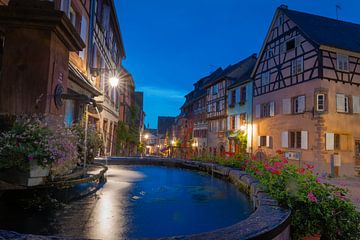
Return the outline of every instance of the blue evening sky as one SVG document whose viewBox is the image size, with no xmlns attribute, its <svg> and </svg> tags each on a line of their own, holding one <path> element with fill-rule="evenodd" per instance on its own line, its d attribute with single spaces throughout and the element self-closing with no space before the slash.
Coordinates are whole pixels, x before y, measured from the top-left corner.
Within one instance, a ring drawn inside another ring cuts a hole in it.
<svg viewBox="0 0 360 240">
<path fill-rule="evenodd" d="M 137 91 L 144 91 L 144 109 L 146 113 L 145 124 L 150 123 L 150 127 L 157 128 L 157 116 L 175 116 L 179 114 L 179 109 L 184 101 L 184 95 L 193 89 L 193 83 L 218 67 L 225 67 L 238 61 L 253 53 L 258 53 L 262 44 L 275 10 L 280 4 L 286 4 L 291 9 L 322 15 L 327 17 L 336 18 L 335 6 L 340 3 L 339 20 L 360 23 L 360 0 L 354 0 L 236 0 L 115 0 L 124 44 L 127 57 L 122 64 L 133 74 Z"/>
</svg>

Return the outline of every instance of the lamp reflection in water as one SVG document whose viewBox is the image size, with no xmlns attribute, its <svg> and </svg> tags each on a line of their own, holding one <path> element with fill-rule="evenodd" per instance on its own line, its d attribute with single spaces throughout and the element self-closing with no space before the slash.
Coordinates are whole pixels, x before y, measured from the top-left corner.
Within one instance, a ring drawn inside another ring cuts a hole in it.
<svg viewBox="0 0 360 240">
<path fill-rule="evenodd" d="M 107 178 L 106 188 L 101 189 L 98 194 L 99 198 L 89 219 L 87 229 L 91 229 L 87 237 L 94 239 L 105 239 L 109 240 L 116 239 L 123 239 L 129 225 L 128 218 L 126 211 L 130 202 L 130 197 L 129 192 L 133 183 L 145 177 L 143 174 L 125 169 L 113 167 L 109 169 L 109 172 Z"/>
</svg>

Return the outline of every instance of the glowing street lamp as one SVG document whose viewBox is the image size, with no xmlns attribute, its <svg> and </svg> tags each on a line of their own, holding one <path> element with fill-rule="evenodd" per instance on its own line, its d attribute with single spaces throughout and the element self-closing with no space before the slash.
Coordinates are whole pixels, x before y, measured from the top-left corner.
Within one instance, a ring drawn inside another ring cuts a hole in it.
<svg viewBox="0 0 360 240">
<path fill-rule="evenodd" d="M 176 140 L 172 140 L 171 143 L 173 146 L 174 146 L 176 142 L 174 141 Z"/>
<path fill-rule="evenodd" d="M 241 131 L 245 131 L 246 130 L 246 126 L 245 125 L 241 125 L 240 128 Z"/>
<path fill-rule="evenodd" d="M 119 78 L 118 78 L 114 76 L 112 77 L 110 77 L 109 82 L 112 88 L 113 87 L 117 87 L 119 82 Z"/>
<path fill-rule="evenodd" d="M 149 135 L 147 134 L 145 134 L 144 138 L 147 140 L 149 137 Z"/>
</svg>

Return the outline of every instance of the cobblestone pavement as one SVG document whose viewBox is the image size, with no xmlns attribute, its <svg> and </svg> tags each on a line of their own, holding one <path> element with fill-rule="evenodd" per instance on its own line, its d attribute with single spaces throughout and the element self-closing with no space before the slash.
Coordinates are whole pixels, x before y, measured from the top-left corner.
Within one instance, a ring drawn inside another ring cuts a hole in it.
<svg viewBox="0 0 360 240">
<path fill-rule="evenodd" d="M 348 196 L 353 203 L 357 206 L 357 210 L 360 211 L 360 177 L 340 177 L 338 178 L 330 178 L 324 179 L 324 182 L 332 184 L 340 187 L 345 188 L 349 190 L 349 196 Z"/>
</svg>

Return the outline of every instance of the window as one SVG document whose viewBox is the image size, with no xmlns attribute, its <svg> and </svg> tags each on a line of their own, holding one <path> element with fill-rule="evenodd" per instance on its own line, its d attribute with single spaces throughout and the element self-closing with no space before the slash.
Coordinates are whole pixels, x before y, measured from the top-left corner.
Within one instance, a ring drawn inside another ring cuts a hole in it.
<svg viewBox="0 0 360 240">
<path fill-rule="evenodd" d="M 71 6 L 70 9 L 70 13 L 69 17 L 71 22 L 76 29 L 76 14 L 73 8 Z"/>
<path fill-rule="evenodd" d="M 293 113 L 298 114 L 296 113 L 301 113 L 305 112 L 305 96 L 298 96 L 294 98 L 293 99 Z"/>
<path fill-rule="evenodd" d="M 290 145 L 289 143 L 290 148 L 301 148 L 301 132 L 299 131 L 292 131 L 294 132 L 289 132 L 290 138 Z"/>
<path fill-rule="evenodd" d="M 340 150 L 340 134 L 334 134 L 334 150 Z"/>
<path fill-rule="evenodd" d="M 218 84 L 214 85 L 212 87 L 212 94 L 214 95 L 218 93 Z"/>
<path fill-rule="evenodd" d="M 355 156 L 360 156 L 360 140 L 355 140 Z"/>
<path fill-rule="evenodd" d="M 268 71 L 264 73 L 261 75 L 261 85 L 264 86 L 268 85 L 270 81 L 270 71 Z"/>
<path fill-rule="evenodd" d="M 337 70 L 342 71 L 349 71 L 349 63 L 348 56 L 346 55 L 341 54 L 337 54 Z"/>
<path fill-rule="evenodd" d="M 234 130 L 235 128 L 235 116 L 230 116 L 229 123 L 230 124 L 229 128 L 230 130 Z"/>
<path fill-rule="evenodd" d="M 282 25 L 284 22 L 284 14 L 280 14 L 276 22 L 276 26 L 278 27 L 282 26 Z"/>
<path fill-rule="evenodd" d="M 241 93 L 240 98 L 240 103 L 241 105 L 245 104 L 246 100 L 246 86 L 244 86 L 240 88 L 240 95 Z"/>
<path fill-rule="evenodd" d="M 336 94 L 336 100 L 337 112 L 344 113 L 348 113 L 349 111 L 349 98 L 343 94 Z"/>
<path fill-rule="evenodd" d="M 303 57 L 299 57 L 299 58 L 292 60 L 291 73 L 292 75 L 296 75 L 303 72 Z"/>
<path fill-rule="evenodd" d="M 220 101 L 216 102 L 216 110 L 217 112 L 221 111 L 220 106 L 220 102 L 218 102 Z"/>
<path fill-rule="evenodd" d="M 242 126 L 246 124 L 246 113 L 241 113 L 239 116 L 239 120 L 240 126 Z"/>
<path fill-rule="evenodd" d="M 325 110 L 325 94 L 319 93 L 316 96 L 316 110 L 320 112 L 326 111 Z"/>
<path fill-rule="evenodd" d="M 262 104 L 261 107 L 261 117 L 267 117 L 274 116 L 274 102 L 268 102 L 270 103 Z"/>
<path fill-rule="evenodd" d="M 295 39 L 292 39 L 286 42 L 286 51 L 289 51 L 295 49 Z"/>
<path fill-rule="evenodd" d="M 359 114 L 360 112 L 360 96 L 352 96 L 352 113 L 354 113 Z"/>
<path fill-rule="evenodd" d="M 273 49 L 271 48 L 266 51 L 266 55 L 265 58 L 268 59 L 272 57 L 273 55 Z"/>
<path fill-rule="evenodd" d="M 70 19 L 70 0 L 62 0 L 60 6 L 60 10 L 64 12 L 65 12 L 65 13 Z"/>
<path fill-rule="evenodd" d="M 259 146 L 266 146 L 266 136 L 259 136 L 259 141 L 260 139 L 259 143 Z"/>
<path fill-rule="evenodd" d="M 232 91 L 231 92 L 230 97 L 229 101 L 230 99 L 229 103 L 229 107 L 234 107 L 235 106 L 236 98 L 236 91 L 234 90 Z"/>
</svg>

